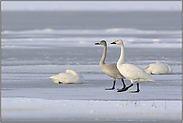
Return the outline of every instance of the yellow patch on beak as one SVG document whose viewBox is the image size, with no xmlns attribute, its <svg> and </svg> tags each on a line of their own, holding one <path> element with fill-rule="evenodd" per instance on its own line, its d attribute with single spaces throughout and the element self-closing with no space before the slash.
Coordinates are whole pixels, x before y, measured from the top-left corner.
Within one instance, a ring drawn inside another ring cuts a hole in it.
<svg viewBox="0 0 183 123">
<path fill-rule="evenodd" d="M 117 40 L 114 42 L 117 43 Z"/>
</svg>

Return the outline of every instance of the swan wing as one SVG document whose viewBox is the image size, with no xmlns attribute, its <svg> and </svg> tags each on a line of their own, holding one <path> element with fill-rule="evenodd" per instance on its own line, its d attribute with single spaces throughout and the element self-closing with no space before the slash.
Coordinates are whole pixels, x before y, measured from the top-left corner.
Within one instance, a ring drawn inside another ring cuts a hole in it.
<svg viewBox="0 0 183 123">
<path fill-rule="evenodd" d="M 145 68 L 142 68 L 149 74 L 159 75 L 162 74 L 170 74 L 171 73 L 171 69 L 170 66 L 165 63 L 159 62 L 154 63 L 156 64 L 149 64 L 149 66 Z"/>
<path fill-rule="evenodd" d="M 119 66 L 119 68 L 118 68 L 122 75 L 127 79 L 131 80 L 133 82 L 154 82 L 154 80 L 142 69 L 134 65 L 130 64 L 121 64 L 123 65 Z"/>
<path fill-rule="evenodd" d="M 101 65 L 100 66 L 101 68 L 104 73 L 109 76 L 113 78 L 121 79 L 124 78 L 121 74 L 117 68 L 117 65 L 114 63 L 109 63 Z"/>
<path fill-rule="evenodd" d="M 77 84 L 85 82 L 84 81 L 84 77 L 82 75 L 78 74 L 77 75 L 79 76 L 74 75 L 70 73 L 61 73 L 60 76 L 60 80 L 59 78 L 60 82 L 61 82 L 65 84 L 72 83 L 73 84 Z"/>
<path fill-rule="evenodd" d="M 54 82 L 58 84 L 59 84 L 60 81 L 62 84 L 75 83 L 77 83 L 78 77 L 75 76 L 69 73 L 60 73 L 57 75 L 55 75 L 48 78 L 50 79 Z"/>
<path fill-rule="evenodd" d="M 166 71 L 167 74 L 170 74 L 172 70 L 171 71 L 171 67 L 167 64 L 165 63 L 161 63 L 164 64 L 164 67 L 165 65 L 167 70 Z"/>
</svg>

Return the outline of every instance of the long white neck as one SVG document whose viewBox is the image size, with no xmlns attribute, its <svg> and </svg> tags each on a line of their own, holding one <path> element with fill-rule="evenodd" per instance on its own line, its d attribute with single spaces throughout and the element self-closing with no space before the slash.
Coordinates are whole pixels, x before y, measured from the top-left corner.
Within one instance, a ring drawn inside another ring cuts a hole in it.
<svg viewBox="0 0 183 123">
<path fill-rule="evenodd" d="M 106 53 L 107 51 L 107 46 L 104 46 L 103 54 L 101 60 L 100 61 L 100 65 L 105 64 Z"/>
<path fill-rule="evenodd" d="M 124 61 L 124 46 L 123 45 L 119 45 L 121 46 L 121 54 L 119 59 L 117 63 L 117 66 L 122 65 Z"/>
</svg>

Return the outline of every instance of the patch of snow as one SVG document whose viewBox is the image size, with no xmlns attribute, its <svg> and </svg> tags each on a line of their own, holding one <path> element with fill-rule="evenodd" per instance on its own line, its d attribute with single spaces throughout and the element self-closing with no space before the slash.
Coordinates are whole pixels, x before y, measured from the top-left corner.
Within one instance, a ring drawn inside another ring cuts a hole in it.
<svg viewBox="0 0 183 123">
<path fill-rule="evenodd" d="M 181 117 L 182 101 L 168 101 L 164 100 L 156 101 L 105 101 L 81 100 L 48 100 L 36 98 L 2 98 L 2 119 L 5 121 L 11 120 L 20 121 L 37 121 L 35 120 L 41 121 L 53 119 L 57 121 L 66 121 L 64 120 L 72 121 L 76 120 L 77 121 L 181 121 Z"/>
</svg>

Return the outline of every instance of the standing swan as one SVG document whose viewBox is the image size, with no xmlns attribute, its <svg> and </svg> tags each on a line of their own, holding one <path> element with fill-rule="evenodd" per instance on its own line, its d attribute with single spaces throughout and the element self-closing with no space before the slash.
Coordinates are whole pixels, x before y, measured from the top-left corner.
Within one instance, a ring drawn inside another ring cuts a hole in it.
<svg viewBox="0 0 183 123">
<path fill-rule="evenodd" d="M 104 90 L 111 90 L 115 89 L 116 78 L 117 79 L 121 79 L 123 84 L 123 88 L 122 88 L 123 90 L 126 86 L 123 79 L 124 77 L 122 76 L 117 68 L 117 65 L 114 63 L 105 63 L 106 54 L 107 48 L 107 44 L 105 40 L 100 41 L 99 43 L 95 43 L 95 45 L 103 45 L 104 47 L 103 54 L 99 64 L 103 72 L 107 75 L 113 78 L 114 81 L 113 84 L 112 88 L 108 88 Z M 119 90 L 121 90 L 120 88 Z"/>
<path fill-rule="evenodd" d="M 149 66 L 145 68 L 142 68 L 149 74 L 156 75 L 167 74 L 171 74 L 171 70 L 170 66 L 165 63 L 161 62 L 157 62 L 153 64 L 149 64 Z"/>
<path fill-rule="evenodd" d="M 123 64 L 124 60 L 124 45 L 121 39 L 119 39 L 114 42 L 110 44 L 117 44 L 121 46 L 121 54 L 119 59 L 117 63 L 117 67 L 121 74 L 127 79 L 131 81 L 131 85 L 125 88 L 126 89 L 117 90 L 120 92 L 125 91 L 132 86 L 133 86 L 134 83 L 137 83 L 137 91 L 130 91 L 133 93 L 138 92 L 140 91 L 139 87 L 139 83 L 144 82 L 154 82 L 154 80 L 142 69 L 134 65 L 130 64 Z"/>
<path fill-rule="evenodd" d="M 72 70 L 67 70 L 64 72 L 60 73 L 57 75 L 55 75 L 48 78 L 54 82 L 54 83 L 59 84 L 82 84 L 84 81 L 84 77 L 80 74 L 79 74 Z"/>
</svg>

